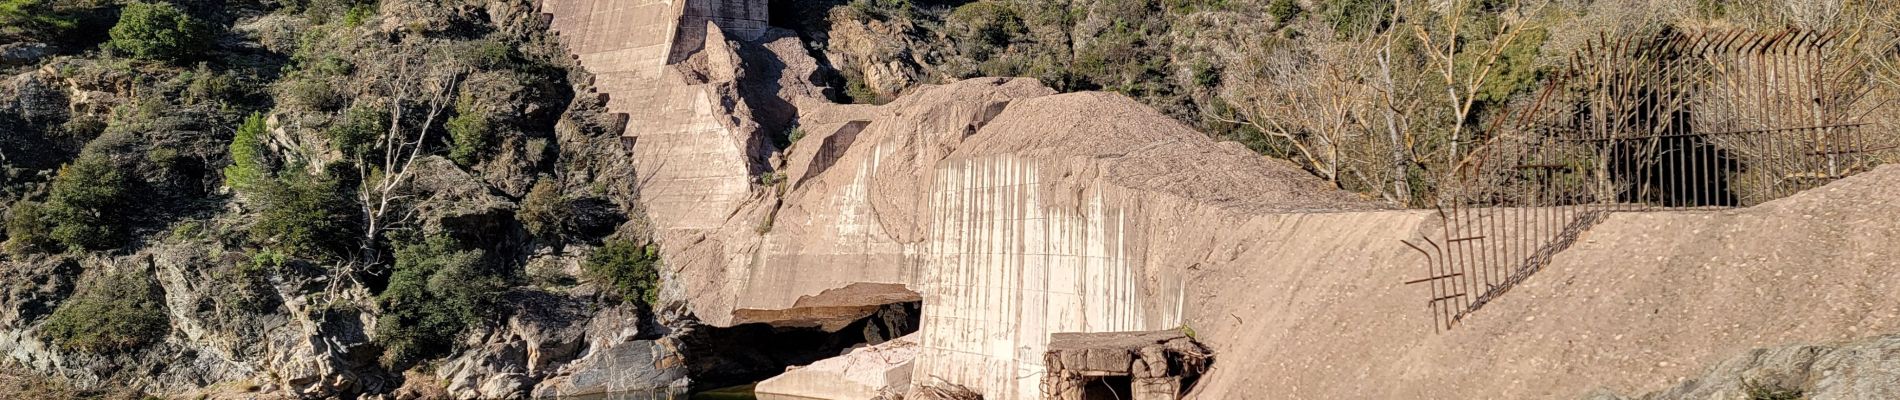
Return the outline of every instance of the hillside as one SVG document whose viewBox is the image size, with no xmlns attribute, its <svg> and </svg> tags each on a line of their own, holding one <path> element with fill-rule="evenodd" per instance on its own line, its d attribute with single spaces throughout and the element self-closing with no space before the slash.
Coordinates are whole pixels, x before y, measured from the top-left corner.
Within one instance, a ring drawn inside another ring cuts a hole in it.
<svg viewBox="0 0 1900 400">
<path fill-rule="evenodd" d="M 1877 397 L 1893 318 L 1899 187 L 1900 113 L 1900 11 L 1852 1 L 1703 2 L 1247 0 L 910 1 L 574 0 L 0 0 L 0 233 L 0 398 L 534 398 L 615 393 L 678 394 L 757 382 L 863 380 L 850 396 L 969 392 L 993 399 L 1041 399 L 1076 366 L 1050 354 L 1052 335 L 1153 332 L 1184 337 L 1166 350 L 1208 360 L 1144 364 L 1115 358 L 1095 374 L 1188 374 L 1174 394 L 1194 398 L 1617 398 L 1722 398 L 1768 392 Z M 1705 85 L 1641 86 L 1642 111 L 1610 112 L 1605 103 L 1547 103 L 1551 91 L 1610 92 L 1565 84 L 1602 43 L 1662 43 L 1707 32 L 1740 32 L 1830 50 L 1814 69 L 1844 67 L 1837 81 L 1776 76 L 1745 105 L 1718 79 L 1746 75 L 1710 61 Z M 1623 207 L 1600 215 L 1506 295 L 1451 327 L 1437 327 L 1435 291 L 1406 283 L 1438 264 L 1405 245 L 1443 235 L 1462 207 L 1519 211 L 1578 204 Z M 1700 179 L 1733 201 L 1662 205 L 1627 175 L 1667 170 L 1622 148 L 1542 163 L 1493 157 L 1534 132 L 1607 115 L 1642 120 L 1613 134 L 1666 137 L 1714 119 L 1759 131 L 1685 134 L 1661 153 L 1700 151 L 1722 170 Z M 1822 140 L 1781 158 L 1749 152 L 1773 147 L 1704 137 L 1781 131 L 1857 134 L 1854 144 Z M 1611 196 L 1527 190 L 1528 182 L 1588 187 Z M 785 390 L 764 382 L 758 392 L 832 397 L 821 384 Z M 1567 171 L 1480 181 L 1487 169 Z M 1679 93 L 1694 105 L 1649 112 Z"/>
</svg>

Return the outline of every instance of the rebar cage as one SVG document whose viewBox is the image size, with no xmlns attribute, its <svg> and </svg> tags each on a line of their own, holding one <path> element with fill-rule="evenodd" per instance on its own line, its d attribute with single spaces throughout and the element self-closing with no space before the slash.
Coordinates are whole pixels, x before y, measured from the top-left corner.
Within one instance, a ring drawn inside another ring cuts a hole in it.
<svg viewBox="0 0 1900 400">
<path fill-rule="evenodd" d="M 1435 329 L 1448 329 L 1549 264 L 1550 259 L 1610 212 L 1751 206 L 1812 188 L 1895 159 L 1896 137 L 1888 121 L 1870 122 L 1869 115 L 1882 116 L 1892 93 L 1877 92 L 1862 55 L 1853 52 L 1858 36 L 1840 31 L 1810 31 L 1792 28 L 1772 33 L 1741 31 L 1690 33 L 1673 31 L 1616 39 L 1601 36 L 1571 56 L 1566 67 L 1546 83 L 1531 103 L 1498 124 L 1495 136 L 1459 158 L 1436 203 L 1440 223 L 1427 236 L 1404 242 L 1427 257 L 1424 276 L 1404 283 L 1428 285 Z"/>
</svg>

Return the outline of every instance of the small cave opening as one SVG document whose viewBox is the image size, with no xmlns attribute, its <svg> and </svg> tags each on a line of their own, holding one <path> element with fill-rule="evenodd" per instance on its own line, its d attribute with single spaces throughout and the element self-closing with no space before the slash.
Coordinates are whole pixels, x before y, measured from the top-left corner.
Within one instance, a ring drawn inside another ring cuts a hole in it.
<svg viewBox="0 0 1900 400">
<path fill-rule="evenodd" d="M 1119 376 L 1103 376 L 1089 378 L 1084 385 L 1081 399 L 1086 400 L 1128 400 L 1132 399 L 1133 382 L 1130 376 L 1123 375 Z"/>
<path fill-rule="evenodd" d="M 687 356 L 688 375 L 693 383 L 691 390 L 696 392 L 755 383 L 782 373 L 790 366 L 804 365 L 843 354 L 848 349 L 862 345 L 874 345 L 916 332 L 921 320 L 921 301 L 887 304 L 836 331 L 828 331 L 819 327 L 781 327 L 763 323 L 752 323 L 726 327 L 697 326 L 682 336 L 682 350 Z"/>
</svg>

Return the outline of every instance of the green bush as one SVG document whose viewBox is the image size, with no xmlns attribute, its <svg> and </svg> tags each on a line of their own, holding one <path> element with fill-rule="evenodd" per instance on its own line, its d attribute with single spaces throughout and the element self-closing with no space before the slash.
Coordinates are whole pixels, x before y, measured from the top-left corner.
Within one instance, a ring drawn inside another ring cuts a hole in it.
<svg viewBox="0 0 1900 400">
<path fill-rule="evenodd" d="M 436 236 L 420 243 L 404 245 L 397 248 L 394 270 L 387 287 L 377 296 L 382 312 L 377 325 L 376 338 L 385 348 L 381 361 L 387 366 L 400 367 L 448 353 L 460 337 L 470 326 L 483 323 L 496 316 L 494 311 L 506 286 L 499 271 L 486 258 L 482 250 L 466 249 L 451 239 Z"/>
<path fill-rule="evenodd" d="M 847 70 L 842 74 L 845 80 L 845 95 L 848 101 L 855 104 L 882 104 L 884 101 L 868 84 L 861 74 L 857 73 L 853 70 Z"/>
<path fill-rule="evenodd" d="M 354 107 L 343 114 L 342 120 L 325 131 L 332 144 L 347 157 L 353 157 L 365 155 L 375 147 L 376 140 L 388 130 L 388 113 L 380 108 L 368 107 Z"/>
<path fill-rule="evenodd" d="M 28 201 L 21 201 L 14 204 L 11 208 L 6 227 L 7 241 L 6 250 L 16 255 L 51 251 L 58 242 L 51 235 L 52 226 L 41 203 Z"/>
<path fill-rule="evenodd" d="M 446 121 L 445 126 L 451 136 L 452 146 L 449 156 L 450 159 L 463 166 L 471 166 L 481 161 L 493 146 L 493 132 L 492 125 L 485 113 L 479 112 L 468 99 L 464 99 L 457 107 L 458 114 Z"/>
<path fill-rule="evenodd" d="M 1022 19 L 1015 10 L 1007 5 L 991 2 L 973 2 L 958 7 L 950 13 L 946 21 L 950 36 L 961 53 L 977 61 L 985 60 L 1027 32 L 1027 28 Z"/>
<path fill-rule="evenodd" d="M 125 52 L 136 58 L 155 60 L 178 60 L 190 58 L 202 52 L 210 46 L 212 36 L 208 27 L 169 3 L 132 2 L 122 10 L 119 22 L 109 31 L 110 39 L 107 47 Z"/>
<path fill-rule="evenodd" d="M 550 179 L 542 179 L 535 184 L 522 202 L 517 218 L 531 234 L 544 239 L 552 239 L 570 230 L 572 223 L 572 211 L 567 198 L 561 194 L 557 185 Z"/>
<path fill-rule="evenodd" d="M 908 18 L 917 10 L 910 0 L 852 0 L 849 5 L 854 11 L 863 16 L 882 19 L 889 19 Z"/>
<path fill-rule="evenodd" d="M 51 187 L 46 212 L 52 226 L 51 237 L 74 249 L 99 250 L 117 247 L 124 239 L 124 225 L 130 204 L 127 190 L 128 180 L 115 164 L 104 156 L 90 152 L 83 155 L 73 163 L 61 168 Z"/>
<path fill-rule="evenodd" d="M 345 100 L 332 84 L 323 79 L 304 77 L 292 79 L 286 84 L 284 97 L 286 105 L 309 111 L 329 111 L 339 108 Z"/>
<path fill-rule="evenodd" d="M 302 0 L 297 3 L 301 3 L 304 16 L 308 17 L 313 24 L 326 24 L 340 17 L 343 24 L 347 27 L 355 27 L 376 15 L 377 9 L 375 1 L 361 0 Z"/>
<path fill-rule="evenodd" d="M 629 241 L 619 240 L 610 240 L 589 257 L 583 265 L 585 271 L 592 279 L 602 283 L 623 299 L 629 301 L 637 299 L 650 306 L 658 305 L 659 279 L 657 265 L 659 258 L 654 247 L 637 245 Z"/>
<path fill-rule="evenodd" d="M 236 98 L 242 94 L 242 88 L 234 75 L 212 71 L 206 64 L 200 63 L 196 69 L 185 73 L 181 75 L 187 83 L 185 103 L 194 104 L 214 103 L 221 104 Z"/>
<path fill-rule="evenodd" d="M 74 28 L 78 25 L 76 19 L 58 9 L 56 5 L 46 0 L 0 0 L 0 36 L 32 36 L 55 35 Z"/>
<path fill-rule="evenodd" d="M 511 68 L 516 65 L 516 48 L 502 39 L 496 38 L 483 39 L 457 43 L 453 51 L 455 56 L 471 66 L 479 70 L 499 70 Z"/>
<path fill-rule="evenodd" d="M 1743 383 L 1743 390 L 1747 400 L 1799 400 L 1807 398 L 1802 390 L 1795 388 L 1788 388 L 1777 385 L 1767 384 L 1752 380 L 1745 380 Z"/>
<path fill-rule="evenodd" d="M 1297 0 L 1273 0 L 1268 6 L 1268 13 L 1274 18 L 1278 25 L 1285 26 L 1303 13 L 1304 9 L 1299 4 Z"/>
<path fill-rule="evenodd" d="M 268 150 L 263 143 L 264 137 L 268 135 L 263 116 L 258 113 L 253 113 L 244 120 L 237 130 L 228 148 L 232 163 L 222 170 L 226 185 L 241 192 L 250 192 L 259 181 L 270 178 L 273 171 L 269 165 Z"/>
<path fill-rule="evenodd" d="M 377 15 L 378 11 L 376 6 L 372 4 L 358 4 L 351 7 L 344 15 L 343 24 L 347 27 L 356 27 L 361 25 Z"/>
<path fill-rule="evenodd" d="M 123 273 L 101 277 L 61 304 L 51 315 L 41 330 L 46 339 L 62 349 L 94 353 L 111 353 L 140 348 L 162 338 L 169 330 L 169 320 L 165 312 L 156 286 L 145 277 L 137 274 Z"/>
<path fill-rule="evenodd" d="M 255 202 L 259 205 L 258 218 L 251 231 L 253 241 L 298 257 L 321 259 L 341 253 L 351 243 L 354 211 L 353 205 L 345 195 L 339 183 L 328 177 L 297 172 L 284 174 L 280 179 L 260 181 L 255 187 Z"/>
</svg>

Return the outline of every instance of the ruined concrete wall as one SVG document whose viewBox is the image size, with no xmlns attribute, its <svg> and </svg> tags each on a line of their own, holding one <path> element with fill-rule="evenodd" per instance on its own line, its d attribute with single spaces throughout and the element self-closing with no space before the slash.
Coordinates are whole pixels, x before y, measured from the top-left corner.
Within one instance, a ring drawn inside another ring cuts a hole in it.
<svg viewBox="0 0 1900 400">
<path fill-rule="evenodd" d="M 1324 209 L 1364 209 L 1367 203 L 1331 189 L 1287 164 L 1269 162 L 1236 146 L 1222 146 L 1125 97 L 1089 93 L 1056 95 L 1030 80 L 982 79 L 924 88 L 885 107 L 813 110 L 803 121 L 820 129 L 792 149 L 787 176 L 808 177 L 791 181 L 769 242 L 799 243 L 776 248 L 820 256 L 781 256 L 772 250 L 748 286 L 764 292 L 769 281 L 784 287 L 844 287 L 852 279 L 901 282 L 920 294 L 925 304 L 916 376 L 958 383 L 998 399 L 1041 398 L 1042 358 L 1050 333 L 1171 329 L 1181 325 L 1185 281 L 1179 271 L 1207 257 L 1196 245 L 1230 233 L 1217 229 L 1258 213 Z M 748 306 L 766 310 L 827 297 L 823 292 L 794 299 L 769 295 L 746 296 Z M 847 270 L 838 282 L 812 282 L 826 270 Z M 825 147 L 849 142 L 842 152 Z M 860 264 L 849 257 L 879 260 Z"/>
</svg>

